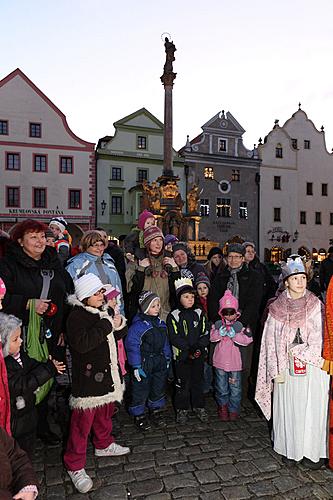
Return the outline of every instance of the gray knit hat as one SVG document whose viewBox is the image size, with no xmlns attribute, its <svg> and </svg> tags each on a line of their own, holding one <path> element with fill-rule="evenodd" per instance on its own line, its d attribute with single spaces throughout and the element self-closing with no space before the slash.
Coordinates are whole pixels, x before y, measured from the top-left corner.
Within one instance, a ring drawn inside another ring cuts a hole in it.
<svg viewBox="0 0 333 500">
<path fill-rule="evenodd" d="M 144 291 L 140 293 L 139 298 L 139 304 L 140 308 L 143 313 L 147 314 L 148 311 L 154 300 L 159 299 L 159 296 L 155 293 L 151 291 Z"/>
<path fill-rule="evenodd" d="M 6 357 L 9 355 L 9 349 L 10 339 L 13 332 L 22 325 L 22 321 L 13 315 L 8 315 L 4 313 L 0 313 L 0 339 L 2 343 L 3 352 L 3 356 Z"/>
<path fill-rule="evenodd" d="M 245 248 L 242 244 L 238 243 L 231 243 L 233 244 L 229 244 L 227 248 L 227 255 L 232 252 L 240 254 L 243 256 L 245 255 Z"/>
</svg>

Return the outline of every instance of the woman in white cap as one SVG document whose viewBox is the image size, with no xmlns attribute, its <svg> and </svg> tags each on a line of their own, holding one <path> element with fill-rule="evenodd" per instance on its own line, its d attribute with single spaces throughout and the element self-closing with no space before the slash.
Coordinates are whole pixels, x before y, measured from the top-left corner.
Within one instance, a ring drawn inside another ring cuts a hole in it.
<svg viewBox="0 0 333 500">
<path fill-rule="evenodd" d="M 329 377 L 325 371 L 321 370 L 323 364 L 322 351 L 323 323 L 321 302 L 317 297 L 306 289 L 307 280 L 303 260 L 297 255 L 282 264 L 282 278 L 286 288 L 270 306 L 267 320 L 265 324 L 262 340 L 255 398 L 268 421 L 273 416 L 273 430 L 272 437 L 275 451 L 282 456 L 282 461 L 290 467 L 300 461 L 305 466 L 312 469 L 320 468 L 327 457 Z M 273 410 L 271 406 L 271 391 L 273 391 Z"/>
<path fill-rule="evenodd" d="M 126 319 L 119 313 L 112 318 L 108 313 L 104 295 L 111 290 L 112 286 L 108 284 L 103 284 L 96 275 L 89 273 L 75 281 L 75 294 L 68 297 L 68 301 L 73 307 L 67 321 L 67 336 L 72 358 L 72 390 L 70 400 L 70 405 L 72 412 L 69 436 L 64 457 L 65 466 L 76 489 L 82 493 L 88 492 L 93 486 L 92 480 L 85 470 L 88 435 L 92 433 L 92 439 L 95 450 L 95 456 L 100 457 L 118 456 L 129 453 L 129 448 L 118 445 L 112 435 L 112 418 L 115 408 L 115 402 L 122 400 L 124 389 L 122 374 L 118 359 L 117 344 L 116 340 L 127 333 Z"/>
</svg>

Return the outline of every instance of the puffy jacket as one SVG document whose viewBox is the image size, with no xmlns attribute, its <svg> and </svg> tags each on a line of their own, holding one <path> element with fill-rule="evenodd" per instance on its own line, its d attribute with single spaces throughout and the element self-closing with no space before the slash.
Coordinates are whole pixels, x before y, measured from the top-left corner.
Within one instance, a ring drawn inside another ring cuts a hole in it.
<svg viewBox="0 0 333 500">
<path fill-rule="evenodd" d="M 167 324 L 170 342 L 173 348 L 173 355 L 175 360 L 183 360 L 187 359 L 191 350 L 200 349 L 204 354 L 209 343 L 208 321 L 202 310 L 198 308 L 194 309 L 186 309 L 182 308 L 173 310 L 167 317 Z"/>
</svg>

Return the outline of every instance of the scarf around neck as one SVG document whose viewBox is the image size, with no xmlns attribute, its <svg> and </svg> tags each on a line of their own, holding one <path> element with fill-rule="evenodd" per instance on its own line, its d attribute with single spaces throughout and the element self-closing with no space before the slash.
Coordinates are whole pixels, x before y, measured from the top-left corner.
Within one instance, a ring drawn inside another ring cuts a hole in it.
<svg viewBox="0 0 333 500">
<path fill-rule="evenodd" d="M 231 291 L 232 294 L 238 301 L 239 297 L 239 285 L 237 273 L 243 268 L 243 265 L 238 268 L 234 269 L 229 268 L 230 276 L 227 285 L 227 289 Z"/>
</svg>

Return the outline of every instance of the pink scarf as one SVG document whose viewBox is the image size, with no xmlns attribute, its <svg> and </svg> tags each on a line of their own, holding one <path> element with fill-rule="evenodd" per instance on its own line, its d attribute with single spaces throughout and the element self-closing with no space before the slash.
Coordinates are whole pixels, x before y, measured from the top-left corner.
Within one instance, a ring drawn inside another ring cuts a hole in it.
<svg viewBox="0 0 333 500">
<path fill-rule="evenodd" d="M 8 381 L 6 367 L 2 351 L 2 346 L 0 341 L 0 427 L 5 429 L 8 434 L 11 435 L 10 424 L 10 399 L 8 385 Z"/>
</svg>

